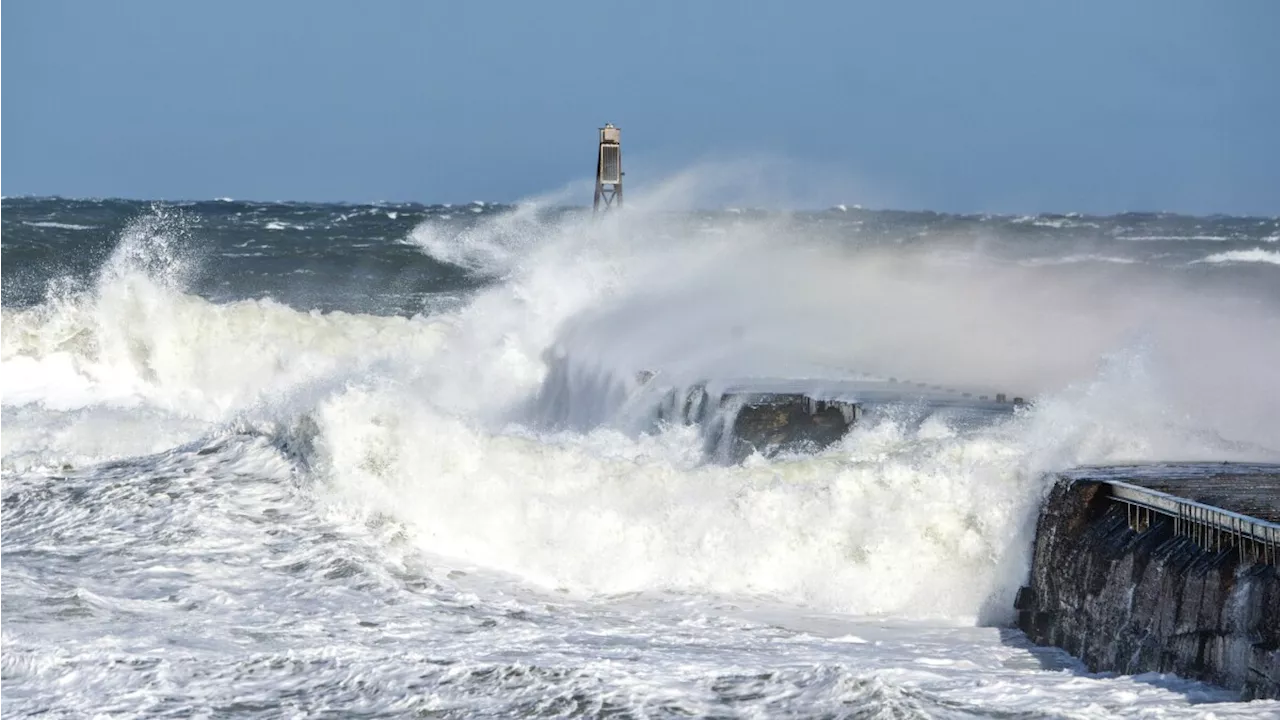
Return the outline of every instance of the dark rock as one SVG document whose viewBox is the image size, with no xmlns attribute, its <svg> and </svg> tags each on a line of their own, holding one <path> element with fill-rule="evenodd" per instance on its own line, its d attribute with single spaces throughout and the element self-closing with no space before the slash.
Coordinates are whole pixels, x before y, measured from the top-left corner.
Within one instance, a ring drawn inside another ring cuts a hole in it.
<svg viewBox="0 0 1280 720">
<path fill-rule="evenodd" d="M 840 441 L 856 418 L 856 409 L 843 403 L 827 403 L 815 401 L 804 395 L 772 394 L 756 398 L 748 398 L 738 410 L 733 420 L 731 460 L 738 461 L 755 452 L 770 456 L 783 452 L 797 452 L 807 450 L 820 450 Z"/>
</svg>

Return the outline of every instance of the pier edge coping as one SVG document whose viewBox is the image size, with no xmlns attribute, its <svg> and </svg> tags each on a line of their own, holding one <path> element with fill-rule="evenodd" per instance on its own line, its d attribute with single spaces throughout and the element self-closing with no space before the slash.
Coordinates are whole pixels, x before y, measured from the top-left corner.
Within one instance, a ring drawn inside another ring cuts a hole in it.
<svg viewBox="0 0 1280 720">
<path fill-rule="evenodd" d="M 1280 523 L 1275 523 L 1156 490 L 1117 480 L 1096 480 L 1111 487 L 1113 497 L 1122 501 L 1142 506 L 1180 520 L 1207 525 L 1224 532 L 1241 535 L 1273 547 L 1280 546 Z"/>
</svg>

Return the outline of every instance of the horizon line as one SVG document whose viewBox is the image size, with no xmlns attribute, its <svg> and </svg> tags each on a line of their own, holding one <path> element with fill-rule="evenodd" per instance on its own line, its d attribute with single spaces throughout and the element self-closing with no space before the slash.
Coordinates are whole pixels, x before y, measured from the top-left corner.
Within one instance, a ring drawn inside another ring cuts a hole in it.
<svg viewBox="0 0 1280 720">
<path fill-rule="evenodd" d="M 1253 213 L 1241 214 L 1222 212 L 1197 213 L 1173 210 L 1127 210 L 1109 213 L 1098 213 L 1074 211 L 1042 211 L 1028 212 L 1006 211 L 946 211 L 923 208 L 869 207 L 858 204 L 841 203 L 824 207 L 779 207 L 726 205 L 672 210 L 666 212 L 735 212 L 806 213 L 895 213 L 932 214 L 959 217 L 1006 217 L 1010 218 L 1054 216 L 1103 219 L 1137 215 L 1194 218 L 1226 218 L 1280 221 L 1280 214 L 1270 215 Z M 418 200 L 330 200 L 233 198 L 228 196 L 201 198 L 154 198 L 121 196 L 73 196 L 28 193 L 30 194 L 0 195 L 0 202 L 16 200 L 42 201 L 158 203 L 244 203 L 268 205 L 312 205 L 375 206 L 386 205 L 430 207 L 486 206 L 513 207 L 543 204 L 528 200 L 504 201 L 477 200 L 440 202 L 425 202 Z M 590 210 L 590 203 L 581 204 L 547 204 L 542 206 L 552 209 L 571 210 Z"/>
</svg>

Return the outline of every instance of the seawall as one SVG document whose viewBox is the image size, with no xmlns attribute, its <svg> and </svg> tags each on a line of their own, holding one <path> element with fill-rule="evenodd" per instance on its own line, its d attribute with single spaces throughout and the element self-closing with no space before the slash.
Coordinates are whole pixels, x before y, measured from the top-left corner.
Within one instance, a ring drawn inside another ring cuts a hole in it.
<svg viewBox="0 0 1280 720">
<path fill-rule="evenodd" d="M 1017 594 L 1018 625 L 1034 643 L 1061 647 L 1084 662 L 1090 670 L 1134 674 L 1156 671 L 1201 680 L 1241 692 L 1243 698 L 1280 698 L 1280 582 L 1275 557 L 1280 528 L 1280 465 L 1198 464 L 1160 465 L 1077 469 L 1058 475 L 1038 520 L 1030 583 Z"/>
</svg>

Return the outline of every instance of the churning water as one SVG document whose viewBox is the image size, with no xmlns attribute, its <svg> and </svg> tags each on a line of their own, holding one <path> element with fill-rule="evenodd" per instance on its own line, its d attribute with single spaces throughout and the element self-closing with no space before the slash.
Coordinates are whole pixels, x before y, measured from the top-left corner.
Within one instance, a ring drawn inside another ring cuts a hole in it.
<svg viewBox="0 0 1280 720">
<path fill-rule="evenodd" d="M 1043 472 L 1092 461 L 1280 459 L 1280 219 L 1161 215 L 992 217 L 840 210 L 806 213 L 666 212 L 661 192 L 604 218 L 547 206 L 308 205 L 221 201 L 157 204 L 5 198 L 3 208 L 3 703 L 4 715 L 444 717 L 584 716 L 651 717 L 1263 717 L 1280 712 L 1277 702 L 1231 703 L 1224 692 L 1168 676 L 1091 676 L 1062 652 L 1032 648 L 1009 624 L 1013 593 L 1025 578 Z M 838 445 L 815 455 L 712 462 L 697 427 L 655 424 L 634 379 L 644 369 L 677 383 L 754 376 L 807 378 L 815 387 L 853 375 L 1002 388 L 1037 399 L 1014 416 L 974 426 L 904 403 L 858 426 Z M 547 416 L 548 397 L 575 420 Z"/>
</svg>

